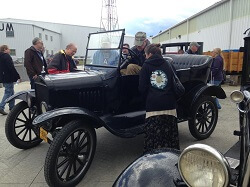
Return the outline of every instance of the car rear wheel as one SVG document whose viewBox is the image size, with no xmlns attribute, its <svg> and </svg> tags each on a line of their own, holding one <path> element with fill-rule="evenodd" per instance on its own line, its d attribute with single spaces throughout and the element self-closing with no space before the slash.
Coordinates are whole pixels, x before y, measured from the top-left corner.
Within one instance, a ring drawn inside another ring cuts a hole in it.
<svg viewBox="0 0 250 187">
<path fill-rule="evenodd" d="M 215 100 L 213 97 L 209 96 L 202 96 L 194 105 L 192 108 L 191 115 L 191 119 L 188 121 L 189 127 L 190 132 L 195 139 L 202 140 L 208 138 L 213 132 L 216 126 L 218 118 L 218 110 L 216 106 Z"/>
<path fill-rule="evenodd" d="M 42 142 L 42 141 L 37 134 L 37 130 L 32 124 L 32 122 L 37 115 L 37 111 L 35 110 L 30 109 L 25 101 L 21 101 L 21 102 L 15 105 L 7 117 L 5 124 L 5 133 L 8 140 L 11 144 L 17 148 L 24 149 L 28 149 L 36 146 Z"/>
<path fill-rule="evenodd" d="M 95 129 L 88 125 L 84 124 L 79 120 L 75 120 L 65 125 L 58 133 L 53 140 L 50 146 L 45 160 L 44 171 L 46 181 L 49 186 L 59 186 L 63 187 L 68 186 L 75 186 L 80 182 L 87 172 L 90 166 L 94 156 L 96 147 L 96 134 Z"/>
</svg>

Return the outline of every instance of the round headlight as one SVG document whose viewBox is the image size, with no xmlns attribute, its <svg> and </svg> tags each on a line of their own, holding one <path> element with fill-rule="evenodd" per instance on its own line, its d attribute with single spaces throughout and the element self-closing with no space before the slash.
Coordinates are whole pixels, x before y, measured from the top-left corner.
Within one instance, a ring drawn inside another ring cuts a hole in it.
<svg viewBox="0 0 250 187">
<path fill-rule="evenodd" d="M 48 111 L 48 104 L 47 106 L 46 102 L 43 101 L 43 103 L 42 101 L 40 107 L 41 105 L 41 112 L 44 113 Z"/>
<path fill-rule="evenodd" d="M 240 91 L 236 90 L 232 92 L 230 96 L 230 99 L 233 101 L 231 102 L 237 103 L 241 103 L 239 102 L 243 101 L 244 97 L 243 93 Z"/>
<path fill-rule="evenodd" d="M 180 156 L 178 163 L 178 168 L 182 178 L 188 186 L 196 187 L 207 186 L 207 187 L 211 186 L 224 187 L 228 186 L 230 173 L 229 165 L 227 161 L 222 154 L 215 149 L 210 146 L 202 144 L 196 144 L 188 147 L 184 150 Z"/>
</svg>

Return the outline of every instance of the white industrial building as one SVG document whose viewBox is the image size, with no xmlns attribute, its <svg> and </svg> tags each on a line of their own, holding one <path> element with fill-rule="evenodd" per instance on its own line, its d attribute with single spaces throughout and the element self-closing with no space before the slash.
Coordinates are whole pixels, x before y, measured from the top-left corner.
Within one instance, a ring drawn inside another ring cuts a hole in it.
<svg viewBox="0 0 250 187">
<path fill-rule="evenodd" d="M 24 51 L 32 45 L 33 38 L 38 37 L 42 39 L 45 47 L 45 56 L 52 55 L 56 53 L 61 49 L 65 49 L 66 45 L 70 43 L 74 43 L 78 46 L 78 50 L 75 56 L 77 57 L 81 57 L 85 56 L 86 51 L 86 47 L 89 33 L 96 32 L 100 30 L 98 27 L 93 27 L 74 25 L 54 23 L 37 21 L 13 19 L 8 18 L 6 19 L 0 19 L 0 45 L 7 44 L 10 48 L 13 59 L 22 58 L 24 57 Z M 126 36 L 124 41 L 133 46 L 134 37 Z"/>
<path fill-rule="evenodd" d="M 153 42 L 162 44 L 165 43 L 188 42 L 195 41 L 204 43 L 203 51 L 211 51 L 215 48 L 218 47 L 224 50 L 237 50 L 245 44 L 243 40 L 244 36 L 244 31 L 250 27 L 250 0 L 222 0 L 200 12 L 192 16 L 170 28 L 168 28 L 162 32 L 152 38 Z"/>
</svg>

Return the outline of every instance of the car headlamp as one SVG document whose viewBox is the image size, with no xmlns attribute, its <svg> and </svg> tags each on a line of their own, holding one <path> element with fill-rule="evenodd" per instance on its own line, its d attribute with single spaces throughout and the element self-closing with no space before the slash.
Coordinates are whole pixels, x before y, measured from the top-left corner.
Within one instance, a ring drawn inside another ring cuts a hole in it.
<svg viewBox="0 0 250 187">
<path fill-rule="evenodd" d="M 232 92 L 230 96 L 230 99 L 233 101 L 231 102 L 238 103 L 239 103 L 243 101 L 244 97 L 243 93 L 240 91 L 236 90 Z"/>
<path fill-rule="evenodd" d="M 228 163 L 224 156 L 215 149 L 210 146 L 202 144 L 196 144 L 188 147 L 183 151 L 179 158 L 178 164 L 178 168 L 183 180 L 188 186 L 197 187 L 205 186 L 207 187 L 211 186 L 224 187 L 228 186 L 230 177 L 230 168 Z"/>
<path fill-rule="evenodd" d="M 43 113 L 47 112 L 48 110 L 48 104 L 47 106 L 46 102 L 42 101 L 40 105 L 41 111 Z"/>
</svg>

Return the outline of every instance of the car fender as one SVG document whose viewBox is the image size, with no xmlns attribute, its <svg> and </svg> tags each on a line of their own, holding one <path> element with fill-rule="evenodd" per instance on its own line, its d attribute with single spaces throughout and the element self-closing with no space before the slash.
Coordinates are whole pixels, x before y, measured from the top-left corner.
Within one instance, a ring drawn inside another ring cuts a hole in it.
<svg viewBox="0 0 250 187">
<path fill-rule="evenodd" d="M 65 116 L 74 115 L 90 119 L 91 120 L 96 123 L 95 124 L 94 127 L 96 128 L 100 127 L 104 125 L 104 121 L 103 121 L 94 113 L 86 109 L 78 107 L 66 107 L 62 108 L 59 108 L 52 110 L 46 112 L 36 117 L 33 121 L 33 125 L 39 126 L 40 124 L 45 122 L 56 118 Z"/>
<path fill-rule="evenodd" d="M 33 89 L 30 90 L 22 91 L 15 94 L 5 100 L 6 103 L 8 103 L 12 100 L 15 99 L 19 99 L 24 101 L 27 102 L 27 95 L 28 93 L 31 97 L 35 97 L 35 90 Z"/>
<path fill-rule="evenodd" d="M 174 182 L 177 179 L 181 179 L 177 166 L 178 159 L 179 157 L 180 151 L 173 149 L 166 148 L 164 149 L 157 149 L 142 156 L 137 159 L 128 166 L 118 177 L 112 187 L 134 186 L 132 187 L 147 186 L 163 186 L 174 187 L 176 186 Z"/>
<path fill-rule="evenodd" d="M 195 94 L 192 100 L 191 107 L 193 106 L 195 102 L 199 99 L 200 96 L 205 95 L 214 96 L 220 99 L 224 99 L 226 98 L 226 94 L 222 88 L 218 86 L 212 85 L 206 85 L 201 87 L 200 87 L 194 92 L 192 93 L 196 93 Z"/>
</svg>

